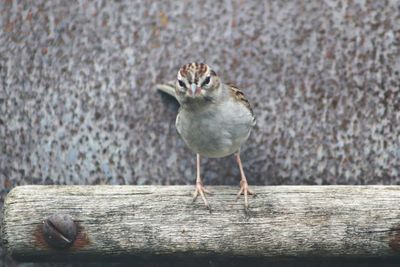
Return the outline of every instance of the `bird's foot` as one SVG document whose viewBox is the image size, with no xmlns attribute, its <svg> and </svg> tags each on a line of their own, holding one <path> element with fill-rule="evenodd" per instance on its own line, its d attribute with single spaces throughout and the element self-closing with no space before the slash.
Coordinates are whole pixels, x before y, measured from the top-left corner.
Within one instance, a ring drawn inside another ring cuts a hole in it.
<svg viewBox="0 0 400 267">
<path fill-rule="evenodd" d="M 196 187 L 195 191 L 193 195 L 193 202 L 195 202 L 195 201 L 199 195 L 200 195 L 204 203 L 207 208 L 207 209 L 211 210 L 207 200 L 205 196 L 205 193 L 211 194 L 211 192 L 204 188 L 202 182 L 196 182 Z"/>
<path fill-rule="evenodd" d="M 241 180 L 240 183 L 240 189 L 237 195 L 237 198 L 235 199 L 239 199 L 239 197 L 243 194 L 244 194 L 245 202 L 245 208 L 247 209 L 249 207 L 248 202 L 248 195 L 255 195 L 255 193 L 254 192 L 250 190 L 248 184 L 246 180 Z"/>
</svg>

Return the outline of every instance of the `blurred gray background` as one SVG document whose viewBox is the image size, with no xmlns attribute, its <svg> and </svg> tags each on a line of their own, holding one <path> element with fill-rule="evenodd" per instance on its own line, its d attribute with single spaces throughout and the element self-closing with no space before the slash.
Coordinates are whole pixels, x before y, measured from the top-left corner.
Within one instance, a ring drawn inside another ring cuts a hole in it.
<svg viewBox="0 0 400 267">
<path fill-rule="evenodd" d="M 2 0 L 0 7 L 0 208 L 9 189 L 22 184 L 192 184 L 195 180 L 195 156 L 177 135 L 174 124 L 178 105 L 171 99 L 155 91 L 154 84 L 174 79 L 180 65 L 194 61 L 205 62 L 212 66 L 224 81 L 236 83 L 245 93 L 253 107 L 258 124 L 241 153 L 250 185 L 309 184 L 400 184 L 400 1 L 347 0 L 343 1 L 138 1 L 25 1 Z M 239 185 L 239 172 L 232 157 L 202 161 L 204 184 L 220 184 Z M 15 265 L 1 250 L 3 260 L 0 264 Z"/>
</svg>

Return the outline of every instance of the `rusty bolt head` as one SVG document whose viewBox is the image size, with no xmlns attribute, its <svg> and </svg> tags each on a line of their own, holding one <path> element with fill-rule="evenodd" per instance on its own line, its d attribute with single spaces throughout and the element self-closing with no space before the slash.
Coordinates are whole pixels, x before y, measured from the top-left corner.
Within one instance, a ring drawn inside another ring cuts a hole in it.
<svg viewBox="0 0 400 267">
<path fill-rule="evenodd" d="M 48 244 L 50 246 L 57 249 L 64 249 L 70 247 L 76 239 L 77 231 L 77 227 L 71 216 L 64 214 L 54 214 L 47 219 L 43 223 L 42 229 L 44 238 Z"/>
</svg>

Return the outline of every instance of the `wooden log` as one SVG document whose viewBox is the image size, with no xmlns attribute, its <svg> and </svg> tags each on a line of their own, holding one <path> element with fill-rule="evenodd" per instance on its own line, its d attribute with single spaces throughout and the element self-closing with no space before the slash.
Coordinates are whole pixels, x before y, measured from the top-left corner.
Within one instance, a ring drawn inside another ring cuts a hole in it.
<svg viewBox="0 0 400 267">
<path fill-rule="evenodd" d="M 301 257 L 299 258 L 398 258 L 400 254 L 400 186 L 255 186 L 251 188 L 258 193 L 256 197 L 250 197 L 250 208 L 245 211 L 243 198 L 236 202 L 237 187 L 219 186 L 208 187 L 214 194 L 208 198 L 212 208 L 211 213 L 205 208 L 200 198 L 192 204 L 193 186 L 102 186 L 23 186 L 15 188 L 8 194 L 4 207 L 3 230 L 3 240 L 8 251 L 14 257 L 20 260 L 89 260 L 95 258 L 99 260 L 107 259 L 116 260 L 127 257 L 164 256 L 194 257 L 199 256 L 246 257 L 268 259 Z M 68 213 L 78 225 L 78 237 L 72 246 L 65 250 L 54 249 L 48 246 L 42 237 L 41 228 L 43 221 L 54 213 Z"/>
</svg>

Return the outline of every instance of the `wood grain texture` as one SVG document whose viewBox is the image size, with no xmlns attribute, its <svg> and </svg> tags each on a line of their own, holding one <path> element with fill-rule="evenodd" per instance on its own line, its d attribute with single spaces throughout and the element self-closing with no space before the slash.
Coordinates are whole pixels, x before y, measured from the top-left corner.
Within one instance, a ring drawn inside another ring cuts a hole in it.
<svg viewBox="0 0 400 267">
<path fill-rule="evenodd" d="M 23 186 L 13 189 L 7 197 L 4 208 L 3 239 L 7 249 L 12 256 L 21 260 L 41 260 L 116 259 L 124 257 L 163 256 L 176 256 L 193 257 L 197 256 L 258 257 L 271 259 L 275 258 L 312 257 L 371 258 L 369 257 L 391 258 L 400 256 L 400 187 L 396 186 L 271 186 L 251 187 L 258 195 L 250 198 L 250 209 L 245 211 L 242 199 L 235 201 L 236 187 L 219 186 L 207 187 L 215 193 L 208 198 L 212 208 L 212 213 L 205 209 L 201 200 L 191 203 L 194 186 L 101 186 Z M 79 225 L 78 238 L 72 247 L 65 251 L 58 251 L 48 247 L 41 237 L 40 228 L 44 219 L 57 212 L 70 214 Z"/>
</svg>

